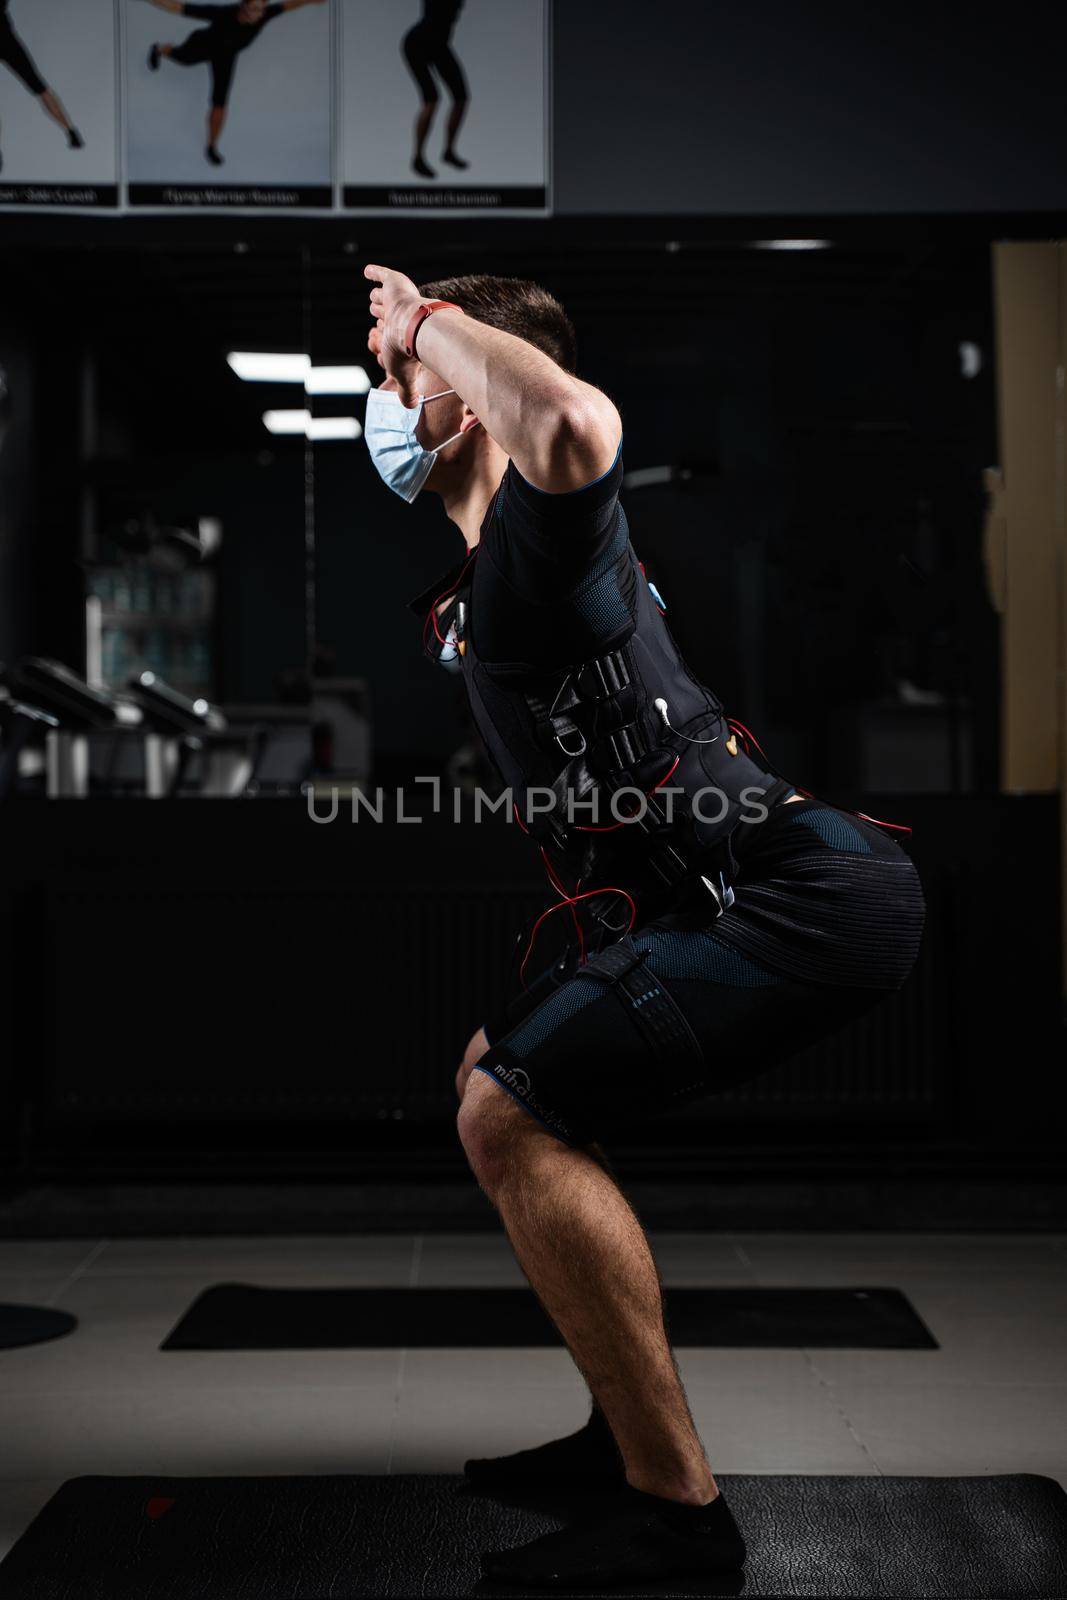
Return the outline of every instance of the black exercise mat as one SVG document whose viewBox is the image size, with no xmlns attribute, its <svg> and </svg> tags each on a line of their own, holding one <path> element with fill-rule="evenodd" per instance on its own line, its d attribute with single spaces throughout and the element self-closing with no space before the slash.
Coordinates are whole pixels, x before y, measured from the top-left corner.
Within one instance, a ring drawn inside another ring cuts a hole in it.
<svg viewBox="0 0 1067 1600">
<path fill-rule="evenodd" d="M 199 1296 L 161 1346 L 163 1350 L 382 1348 L 537 1347 L 560 1345 L 560 1336 L 530 1289 L 444 1288 L 265 1289 L 239 1283 L 214 1286 Z M 677 1348 L 780 1348 L 937 1349 L 937 1343 L 902 1293 L 887 1288 L 697 1288 L 666 1289 L 667 1320 L 672 1342 Z"/>
<path fill-rule="evenodd" d="M 77 1319 L 70 1314 L 39 1306 L 16 1304 L 0 1304 L 0 1350 L 18 1348 L 49 1341 L 67 1335 L 77 1327 Z"/>
<path fill-rule="evenodd" d="M 68 1482 L 54 1496 L 0 1566 L 0 1592 L 6 1600 L 269 1600 L 343 1600 L 351 1597 L 500 1595 L 525 1593 L 480 1578 L 479 1551 L 514 1547 L 609 1502 L 604 1496 L 535 1505 L 477 1495 L 455 1476 L 399 1475 L 393 1477 L 143 1478 L 85 1477 Z M 1050 1600 L 1067 1595 L 1067 1496 L 1053 1480 L 1031 1475 L 968 1478 L 725 1476 L 720 1480 L 751 1550 L 743 1590 L 746 1599 L 888 1600 Z M 701 1584 L 678 1580 L 609 1587 L 600 1593 L 676 1596 L 741 1592 L 738 1579 Z"/>
</svg>

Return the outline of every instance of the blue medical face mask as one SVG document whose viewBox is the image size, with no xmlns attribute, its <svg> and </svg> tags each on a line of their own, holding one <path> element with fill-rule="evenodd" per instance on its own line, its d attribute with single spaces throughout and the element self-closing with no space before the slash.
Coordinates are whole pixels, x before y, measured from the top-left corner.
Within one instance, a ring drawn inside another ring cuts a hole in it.
<svg viewBox="0 0 1067 1600">
<path fill-rule="evenodd" d="M 429 396 L 419 396 L 415 407 L 405 407 L 396 391 L 374 388 L 368 392 L 365 422 L 365 437 L 372 461 L 384 483 L 409 503 L 415 499 L 430 474 L 438 451 L 462 436 L 462 429 L 434 449 L 426 450 L 415 435 L 424 404 L 456 392 L 451 389 Z"/>
</svg>

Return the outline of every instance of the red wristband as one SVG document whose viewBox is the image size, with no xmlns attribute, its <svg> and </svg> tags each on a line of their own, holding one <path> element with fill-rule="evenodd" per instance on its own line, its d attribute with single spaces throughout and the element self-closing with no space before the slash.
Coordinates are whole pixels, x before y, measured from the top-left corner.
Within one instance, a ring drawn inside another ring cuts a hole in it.
<svg viewBox="0 0 1067 1600">
<path fill-rule="evenodd" d="M 410 320 L 404 338 L 404 348 L 407 356 L 412 357 L 416 355 L 416 341 L 418 330 L 425 319 L 435 311 L 446 308 L 457 309 L 462 312 L 462 308 L 453 303 L 442 300 L 432 300 L 421 304 Z"/>
</svg>

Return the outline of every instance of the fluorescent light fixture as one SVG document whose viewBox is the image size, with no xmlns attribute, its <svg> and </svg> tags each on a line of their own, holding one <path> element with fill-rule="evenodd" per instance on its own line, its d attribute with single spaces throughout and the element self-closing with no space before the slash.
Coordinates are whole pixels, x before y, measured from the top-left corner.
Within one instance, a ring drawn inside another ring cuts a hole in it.
<svg viewBox="0 0 1067 1600">
<path fill-rule="evenodd" d="M 271 410 L 264 413 L 263 422 L 268 431 L 277 435 L 297 435 L 306 436 L 311 417 L 310 411 L 304 410 Z"/>
<path fill-rule="evenodd" d="M 363 395 L 370 389 L 370 378 L 362 366 L 337 366 L 311 366 L 306 383 L 306 391 L 311 395 L 344 394 Z"/>
<path fill-rule="evenodd" d="M 362 433 L 362 426 L 355 417 L 342 416 L 314 418 L 308 410 L 274 410 L 264 413 L 263 422 L 270 433 L 277 435 L 300 436 L 314 442 L 358 439 Z"/>
<path fill-rule="evenodd" d="M 253 352 L 230 352 L 227 357 L 228 364 L 238 377 L 249 382 L 296 383 L 305 384 L 311 370 L 310 358 L 305 354 Z"/>
<path fill-rule="evenodd" d="M 958 346 L 958 352 L 960 360 L 961 374 L 965 379 L 975 379 L 981 371 L 983 364 L 983 354 L 980 346 L 972 341 L 961 341 Z"/>
<path fill-rule="evenodd" d="M 311 441 L 347 440 L 358 439 L 362 433 L 362 426 L 355 417 L 334 417 L 310 418 L 307 425 L 306 436 Z"/>
<path fill-rule="evenodd" d="M 832 248 L 832 241 L 824 239 L 800 238 L 784 238 L 767 240 L 753 241 L 755 248 L 783 251 L 811 251 Z"/>
<path fill-rule="evenodd" d="M 635 469 L 624 474 L 623 484 L 625 488 L 630 489 L 670 483 L 674 480 L 676 473 L 675 467 L 668 465 Z"/>
</svg>

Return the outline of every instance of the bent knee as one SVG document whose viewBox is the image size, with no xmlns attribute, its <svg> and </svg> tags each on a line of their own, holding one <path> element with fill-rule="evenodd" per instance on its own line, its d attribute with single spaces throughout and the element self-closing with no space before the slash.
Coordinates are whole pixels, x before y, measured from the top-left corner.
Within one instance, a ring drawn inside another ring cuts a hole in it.
<svg viewBox="0 0 1067 1600">
<path fill-rule="evenodd" d="M 459 1100 L 463 1101 L 470 1075 L 474 1068 L 474 1063 L 467 1064 L 465 1061 L 459 1068 L 456 1075 L 456 1089 Z"/>
<path fill-rule="evenodd" d="M 484 1188 L 491 1190 L 502 1181 L 510 1166 L 516 1132 L 513 1117 L 516 1107 L 490 1083 L 486 1083 L 486 1092 L 466 1094 L 457 1114 L 457 1131 L 470 1167 Z M 520 1111 L 517 1116 L 525 1119 L 525 1113 Z"/>
<path fill-rule="evenodd" d="M 478 1029 L 467 1044 L 462 1061 L 456 1075 L 456 1088 L 459 1099 L 463 1100 L 470 1074 L 474 1067 L 489 1048 L 484 1027 Z"/>
</svg>

